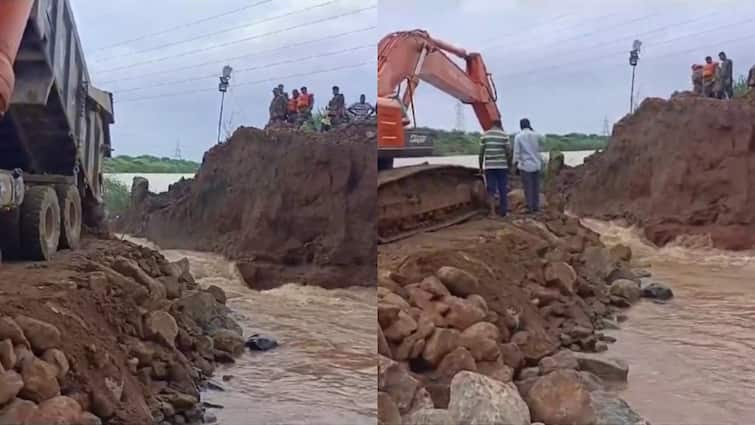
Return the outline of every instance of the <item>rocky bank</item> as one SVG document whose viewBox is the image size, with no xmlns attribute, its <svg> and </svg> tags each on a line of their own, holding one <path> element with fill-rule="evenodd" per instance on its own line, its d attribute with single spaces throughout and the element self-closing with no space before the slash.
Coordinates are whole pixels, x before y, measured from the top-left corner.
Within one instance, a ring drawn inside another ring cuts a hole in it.
<svg viewBox="0 0 755 425">
<path fill-rule="evenodd" d="M 0 425 L 199 424 L 205 417 L 198 393 L 218 362 L 230 362 L 245 349 L 241 328 L 230 317 L 221 288 L 198 289 L 189 271 L 187 261 L 169 263 L 157 252 L 118 240 L 85 239 L 81 250 L 60 253 L 49 263 L 0 264 Z"/>
<path fill-rule="evenodd" d="M 595 233 L 581 226 L 577 220 L 552 209 L 536 220 L 521 217 L 512 220 L 469 223 L 450 230 L 458 234 L 448 240 L 430 239 L 382 246 L 378 286 L 379 410 L 381 424 L 432 424 L 455 425 L 468 424 L 627 425 L 646 423 L 622 400 L 607 391 L 612 385 L 626 383 L 629 372 L 625 362 L 597 352 L 606 351 L 613 339 L 601 330 L 618 326 L 623 310 L 643 297 L 659 297 L 659 293 L 641 289 L 641 275 L 630 269 L 631 249 L 621 246 L 606 248 Z"/>
<path fill-rule="evenodd" d="M 374 286 L 376 281 L 374 263 L 376 256 L 376 175 L 375 127 L 352 125 L 325 133 L 311 133 L 285 128 L 239 128 L 227 142 L 215 146 L 207 152 L 195 178 L 174 184 L 167 193 L 150 194 L 146 180 L 136 180 L 133 188 L 131 209 L 116 225 L 120 231 L 148 238 L 165 249 L 178 248 L 217 252 L 236 262 L 247 284 L 255 289 L 268 289 L 290 281 L 327 287 Z"/>
<path fill-rule="evenodd" d="M 658 245 L 664 245 L 683 235 L 701 235 L 711 240 L 713 246 L 733 250 L 747 250 L 755 245 L 755 97 L 724 100 L 704 98 L 688 93 L 680 93 L 667 100 L 656 98 L 646 99 L 634 113 L 625 117 L 615 125 L 610 142 L 605 151 L 589 157 L 583 165 L 562 173 L 559 184 L 562 192 L 567 194 L 569 209 L 580 216 L 590 216 L 602 219 L 624 219 L 643 228 L 648 239 Z"/>
</svg>

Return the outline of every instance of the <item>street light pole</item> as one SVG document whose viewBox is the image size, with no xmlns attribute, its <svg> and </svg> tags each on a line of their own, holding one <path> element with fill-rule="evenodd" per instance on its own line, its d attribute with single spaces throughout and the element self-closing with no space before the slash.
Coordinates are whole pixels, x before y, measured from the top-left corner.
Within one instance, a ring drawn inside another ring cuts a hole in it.
<svg viewBox="0 0 755 425">
<path fill-rule="evenodd" d="M 636 68 L 639 58 L 639 54 L 642 42 L 636 39 L 633 43 L 632 51 L 631 49 L 630 53 L 629 62 L 632 67 L 632 76 L 630 96 L 630 113 L 633 113 L 634 109 L 634 95 L 635 91 L 634 88 L 635 86 Z"/>
<path fill-rule="evenodd" d="M 224 105 L 224 100 L 225 94 L 229 86 L 232 71 L 232 67 L 227 65 L 223 67 L 221 76 L 219 78 L 220 82 L 218 88 L 221 93 L 221 100 L 219 117 L 218 124 L 218 128 L 217 143 L 220 144 L 221 142 L 221 136 L 222 120 Z"/>
</svg>

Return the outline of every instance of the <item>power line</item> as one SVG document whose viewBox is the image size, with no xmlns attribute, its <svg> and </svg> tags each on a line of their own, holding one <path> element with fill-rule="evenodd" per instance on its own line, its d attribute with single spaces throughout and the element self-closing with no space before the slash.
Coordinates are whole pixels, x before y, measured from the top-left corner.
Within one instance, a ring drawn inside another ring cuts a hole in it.
<svg viewBox="0 0 755 425">
<path fill-rule="evenodd" d="M 338 55 L 339 54 L 348 53 L 368 48 L 375 48 L 376 44 L 367 44 L 328 52 L 315 54 L 309 56 L 290 59 L 264 65 L 259 65 L 250 67 L 234 69 L 235 74 L 248 71 L 266 69 L 281 65 L 295 63 L 303 61 Z M 168 81 L 145 86 L 134 87 L 121 90 L 115 90 L 114 93 L 118 94 L 143 90 L 153 88 L 180 84 L 197 81 L 210 78 L 217 78 L 216 73 L 202 75 L 185 79 Z"/>
<path fill-rule="evenodd" d="M 350 65 L 341 66 L 327 69 L 280 76 L 237 84 L 236 87 L 250 86 L 263 83 L 279 81 L 297 77 L 304 77 L 338 71 L 342 70 L 358 68 L 367 65 L 377 63 L 374 60 Z M 216 88 L 209 88 L 205 89 L 200 89 L 188 90 L 158 95 L 118 100 L 115 101 L 119 104 L 124 103 L 173 97 L 189 94 L 195 94 L 205 92 L 212 92 L 216 90 Z"/>
<path fill-rule="evenodd" d="M 208 61 L 196 64 L 139 74 L 137 76 L 106 80 L 98 83 L 102 85 L 111 83 L 143 79 L 144 77 L 169 73 L 190 69 L 197 68 L 208 65 L 217 65 L 223 63 L 227 63 L 241 59 L 258 56 L 262 54 L 270 53 L 319 42 L 332 40 L 341 37 L 371 30 L 376 29 L 376 25 L 368 27 L 336 34 L 306 41 L 288 44 L 270 49 L 256 51 L 251 53 L 219 60 Z"/>
<path fill-rule="evenodd" d="M 303 28 L 317 24 L 331 21 L 348 16 L 354 15 L 365 11 L 377 9 L 377 6 L 373 6 L 357 9 L 347 12 L 329 17 L 292 26 L 278 30 L 243 38 L 224 43 L 209 46 L 202 48 L 194 49 L 184 52 L 143 61 L 99 71 L 101 73 L 133 68 L 138 66 L 160 62 L 170 59 L 187 56 L 229 46 L 269 36 L 284 33 L 293 30 Z"/>
<path fill-rule="evenodd" d="M 272 0 L 264 0 L 232 10 L 208 17 L 178 25 L 162 30 L 147 34 L 134 38 L 121 41 L 108 45 L 97 48 L 93 51 L 93 54 L 103 50 L 131 43 L 177 30 L 189 27 L 194 25 L 237 13 L 246 10 L 268 3 L 272 2 Z"/>
<path fill-rule="evenodd" d="M 203 34 L 189 38 L 163 44 L 144 49 L 126 54 L 115 55 L 108 57 L 96 59 L 94 62 L 101 62 L 114 59 L 126 58 L 166 48 L 199 40 L 203 40 L 209 37 L 234 31 L 239 29 L 252 27 L 302 13 L 329 5 L 337 2 L 339 0 L 329 0 L 329 1 L 279 15 L 259 20 L 251 23 L 228 28 L 210 33 Z"/>
</svg>

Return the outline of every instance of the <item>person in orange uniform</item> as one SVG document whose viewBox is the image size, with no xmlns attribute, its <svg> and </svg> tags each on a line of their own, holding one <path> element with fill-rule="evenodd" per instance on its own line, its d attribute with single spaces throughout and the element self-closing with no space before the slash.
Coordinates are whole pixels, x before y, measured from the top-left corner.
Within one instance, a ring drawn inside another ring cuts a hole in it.
<svg viewBox="0 0 755 425">
<path fill-rule="evenodd" d="M 298 99 L 300 96 L 299 91 L 293 88 L 291 97 L 287 102 L 287 121 L 292 124 L 298 123 Z"/>
<path fill-rule="evenodd" d="M 307 86 L 302 86 L 300 94 L 297 101 L 297 107 L 299 118 L 299 122 L 302 123 L 308 120 L 311 116 L 311 112 L 313 107 L 314 101 L 314 95 L 308 92 Z"/>
<path fill-rule="evenodd" d="M 703 66 L 703 93 L 705 97 L 717 97 L 717 80 L 719 76 L 719 66 L 718 62 L 713 61 L 711 56 L 705 58 L 706 62 Z"/>
</svg>

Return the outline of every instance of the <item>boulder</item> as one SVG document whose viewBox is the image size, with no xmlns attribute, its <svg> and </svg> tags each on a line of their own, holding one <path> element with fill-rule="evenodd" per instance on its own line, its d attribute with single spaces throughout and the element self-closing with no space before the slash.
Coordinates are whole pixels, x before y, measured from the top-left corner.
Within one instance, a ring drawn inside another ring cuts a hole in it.
<svg viewBox="0 0 755 425">
<path fill-rule="evenodd" d="M 590 393 L 582 381 L 577 371 L 561 369 L 539 378 L 528 392 L 527 400 L 533 419 L 551 425 L 594 425 L 596 417 L 591 402 Z"/>
<path fill-rule="evenodd" d="M 390 292 L 381 298 L 386 303 L 394 305 L 398 307 L 402 310 L 407 312 L 411 309 L 411 305 L 402 297 L 395 293 Z"/>
<path fill-rule="evenodd" d="M 400 412 L 407 412 L 411 407 L 419 384 L 417 380 L 409 374 L 408 369 L 403 365 L 388 358 L 383 356 L 379 356 L 378 371 L 378 391 L 383 391 L 390 395 L 395 402 Z"/>
<path fill-rule="evenodd" d="M 426 345 L 426 340 L 434 331 L 435 327 L 432 321 L 426 313 L 422 312 L 417 321 L 417 329 L 410 335 L 404 339 L 395 351 L 395 360 L 402 360 L 413 359 L 422 355 L 423 352 Z"/>
<path fill-rule="evenodd" d="M 39 403 L 52 398 L 60 394 L 60 387 L 57 378 L 58 368 L 42 360 L 35 358 L 23 364 L 21 374 L 24 382 L 24 386 L 20 393 L 20 397 Z"/>
<path fill-rule="evenodd" d="M 466 297 L 467 300 L 473 303 L 477 306 L 484 312 L 486 313 L 486 315 L 490 313 L 489 308 L 486 301 L 485 300 L 482 296 L 475 294 Z"/>
<path fill-rule="evenodd" d="M 196 406 L 199 401 L 198 397 L 194 396 L 194 395 L 177 392 L 173 393 L 160 395 L 160 400 L 168 403 L 172 405 L 177 412 L 185 412 L 191 409 Z"/>
<path fill-rule="evenodd" d="M 57 376 L 58 379 L 61 380 L 65 377 L 70 369 L 70 365 L 65 355 L 61 350 L 55 349 L 48 349 L 42 356 L 42 360 L 56 367 L 58 371 Z"/>
<path fill-rule="evenodd" d="M 418 325 L 416 321 L 409 314 L 404 311 L 400 311 L 396 320 L 391 325 L 384 329 L 384 334 L 387 340 L 393 342 L 399 342 L 416 330 Z"/>
<path fill-rule="evenodd" d="M 494 360 L 500 355 L 500 351 L 498 342 L 500 338 L 500 332 L 498 327 L 488 322 L 480 322 L 471 326 L 461 333 L 460 338 L 460 344 L 471 352 L 475 360 L 480 361 L 490 361 Z"/>
<path fill-rule="evenodd" d="M 11 425 L 28 424 L 30 419 L 35 415 L 38 408 L 34 402 L 17 398 L 7 405 L 3 407 L 0 407 L 0 425 Z"/>
<path fill-rule="evenodd" d="M 212 334 L 213 343 L 213 347 L 218 350 L 224 351 L 235 356 L 239 356 L 244 353 L 245 341 L 242 336 L 234 331 L 225 329 L 221 329 Z"/>
<path fill-rule="evenodd" d="M 592 392 L 596 391 L 600 391 L 604 389 L 603 381 L 597 376 L 590 372 L 584 371 L 578 371 L 579 375 L 588 391 Z"/>
<path fill-rule="evenodd" d="M 432 334 L 426 342 L 422 357 L 432 365 L 437 366 L 443 357 L 447 354 L 452 351 L 460 345 L 460 332 L 454 329 L 440 328 L 435 328 Z"/>
<path fill-rule="evenodd" d="M 475 360 L 467 349 L 463 347 L 458 347 L 444 356 L 437 367 L 437 373 L 446 378 L 450 379 L 459 372 L 464 370 L 469 371 L 477 371 Z"/>
<path fill-rule="evenodd" d="M 448 410 L 453 420 L 458 424 L 473 425 L 506 424 L 511 425 L 530 425 L 530 412 L 514 384 L 501 382 L 473 372 L 462 371 L 453 378 L 450 388 L 450 398 Z"/>
<path fill-rule="evenodd" d="M 102 420 L 97 416 L 89 412 L 83 412 L 78 420 L 77 425 L 102 425 Z"/>
<path fill-rule="evenodd" d="M 182 316 L 191 320 L 206 333 L 210 334 L 219 329 L 229 329 L 235 331 L 239 334 L 243 334 L 243 330 L 229 315 L 230 311 L 227 306 L 218 303 L 214 296 L 206 292 L 197 291 L 189 295 L 186 295 L 182 298 L 174 303 L 171 311 L 175 310 L 178 315 L 176 317 Z"/>
<path fill-rule="evenodd" d="M 391 349 L 384 335 L 380 326 L 377 326 L 378 342 L 378 353 L 389 358 L 393 358 L 391 351 Z"/>
<path fill-rule="evenodd" d="M 11 339 L 5 339 L 0 342 L 0 366 L 6 370 L 10 370 L 14 368 L 16 364 L 16 357 L 13 344 Z"/>
<path fill-rule="evenodd" d="M 640 299 L 642 292 L 639 285 L 635 282 L 630 280 L 620 279 L 613 282 L 610 287 L 610 294 L 614 296 L 619 297 L 626 299 L 630 303 L 635 303 Z"/>
<path fill-rule="evenodd" d="M 609 252 L 607 249 L 601 246 L 589 246 L 584 251 L 582 255 L 582 260 L 585 266 L 585 270 L 590 279 L 597 282 L 602 282 L 616 269 L 616 265 Z"/>
<path fill-rule="evenodd" d="M 627 246 L 621 244 L 617 244 L 619 245 L 612 246 L 609 250 L 610 257 L 615 261 L 619 261 L 628 262 L 632 259 L 632 250 Z"/>
<path fill-rule="evenodd" d="M 452 295 L 448 289 L 438 277 L 434 276 L 429 276 L 419 283 L 419 287 L 425 291 L 433 295 L 433 298 L 441 298 L 445 296 Z"/>
<path fill-rule="evenodd" d="M 22 330 L 29 341 L 33 350 L 36 352 L 41 353 L 49 349 L 59 347 L 61 342 L 61 334 L 57 327 L 51 324 L 25 316 L 21 315 L 15 317 L 15 321 Z"/>
<path fill-rule="evenodd" d="M 525 361 L 524 356 L 519 347 L 519 346 L 513 343 L 500 344 L 499 348 L 503 362 L 508 366 L 514 369 L 519 369 L 523 365 Z"/>
<path fill-rule="evenodd" d="M 519 379 L 524 380 L 537 377 L 540 376 L 540 369 L 537 367 L 528 367 L 520 370 L 519 375 Z"/>
<path fill-rule="evenodd" d="M 591 394 L 591 402 L 596 415 L 596 425 L 650 425 L 650 423 L 643 418 L 637 413 L 622 399 L 608 392 L 602 391 L 596 391 Z"/>
<path fill-rule="evenodd" d="M 180 298 L 183 292 L 183 288 L 177 276 L 164 276 L 159 278 L 160 283 L 162 284 L 165 289 L 167 299 L 171 300 Z"/>
<path fill-rule="evenodd" d="M 378 303 L 378 322 L 381 328 L 386 328 L 393 324 L 398 318 L 399 312 L 401 311 L 400 307 L 390 303 L 379 300 Z"/>
<path fill-rule="evenodd" d="M 480 285 L 478 279 L 467 271 L 455 267 L 445 266 L 440 268 L 436 271 L 436 275 L 449 291 L 450 293 L 459 297 L 465 297 L 474 294 L 478 294 L 480 290 Z"/>
<path fill-rule="evenodd" d="M 600 355 L 585 353 L 575 353 L 580 369 L 586 371 L 590 372 L 602 379 L 611 382 L 627 382 L 629 368 L 627 363 L 620 359 L 607 357 Z"/>
<path fill-rule="evenodd" d="M 553 355 L 541 359 L 538 365 L 539 369 L 541 375 L 545 375 L 559 369 L 565 369 L 576 370 L 579 366 L 577 359 L 571 350 L 561 350 Z"/>
<path fill-rule="evenodd" d="M 404 416 L 401 425 L 460 425 L 455 422 L 451 416 L 448 410 L 442 409 L 422 409 L 414 412 L 406 416 Z"/>
<path fill-rule="evenodd" d="M 378 394 L 378 420 L 380 425 L 402 425 L 401 416 L 398 408 L 393 400 L 388 393 L 380 391 Z"/>
<path fill-rule="evenodd" d="M 479 373 L 491 378 L 498 380 L 505 383 L 511 382 L 513 378 L 514 370 L 505 364 L 504 363 L 501 357 L 500 357 L 493 361 L 483 361 L 477 362 L 477 370 Z"/>
<path fill-rule="evenodd" d="M 21 345 L 29 347 L 30 343 L 24 334 L 22 328 L 10 317 L 4 316 L 0 318 L 0 340 L 10 339 L 14 346 Z"/>
<path fill-rule="evenodd" d="M 16 359 L 16 370 L 20 369 L 27 363 L 31 361 L 36 358 L 34 354 L 30 349 L 23 345 L 18 345 L 14 347 L 14 351 Z"/>
<path fill-rule="evenodd" d="M 22 377 L 14 371 L 13 370 L 0 372 L 0 406 L 2 406 L 14 399 L 20 392 L 24 385 Z"/>
<path fill-rule="evenodd" d="M 211 285 L 204 290 L 213 295 L 217 302 L 224 305 L 227 303 L 227 297 L 225 291 L 221 288 L 215 285 Z"/>
<path fill-rule="evenodd" d="M 529 377 L 525 379 L 521 379 L 515 382 L 515 384 L 519 392 L 520 396 L 524 399 L 526 399 L 529 392 L 534 385 L 539 379 L 539 375 L 534 377 Z"/>
<path fill-rule="evenodd" d="M 64 396 L 57 396 L 39 404 L 38 408 L 29 421 L 32 424 L 63 425 L 68 425 L 79 424 L 82 414 L 81 406 L 72 398 Z"/>
<path fill-rule="evenodd" d="M 553 262 L 548 264 L 545 269 L 545 278 L 548 284 L 556 286 L 562 293 L 569 294 L 575 294 L 575 285 L 577 281 L 577 275 L 575 271 L 568 263 L 562 261 L 560 262 Z"/>
<path fill-rule="evenodd" d="M 146 317 L 144 327 L 147 336 L 155 341 L 166 345 L 170 347 L 175 347 L 175 341 L 178 334 L 178 326 L 173 316 L 167 312 L 163 311 L 152 311 Z"/>
<path fill-rule="evenodd" d="M 665 285 L 658 283 L 650 283 L 649 285 L 642 287 L 641 292 L 641 296 L 645 298 L 664 300 L 668 300 L 674 297 L 673 291 Z"/>
<path fill-rule="evenodd" d="M 448 305 L 449 309 L 445 316 L 446 323 L 453 328 L 463 331 L 476 323 L 483 321 L 486 317 L 486 313 L 474 303 L 465 299 L 452 296 L 448 296 L 442 300 Z"/>
</svg>

